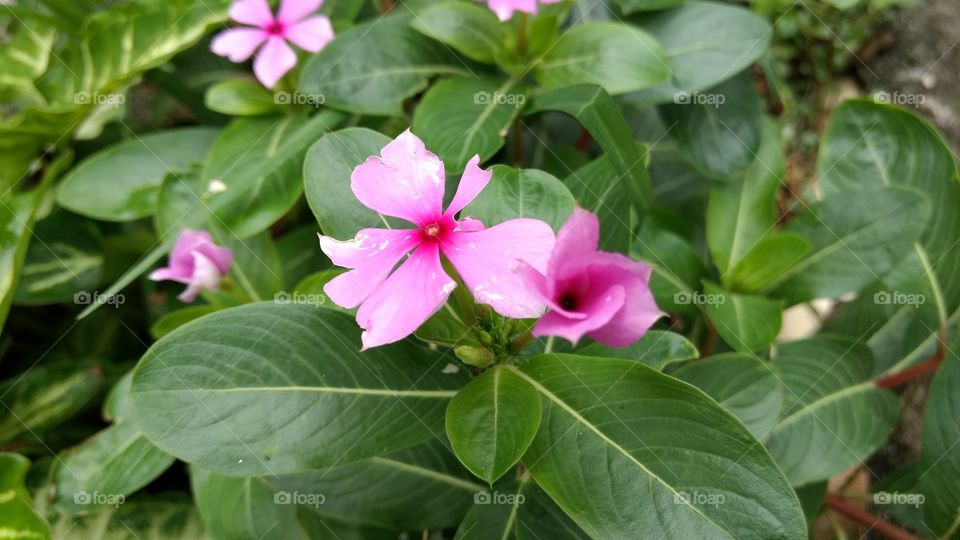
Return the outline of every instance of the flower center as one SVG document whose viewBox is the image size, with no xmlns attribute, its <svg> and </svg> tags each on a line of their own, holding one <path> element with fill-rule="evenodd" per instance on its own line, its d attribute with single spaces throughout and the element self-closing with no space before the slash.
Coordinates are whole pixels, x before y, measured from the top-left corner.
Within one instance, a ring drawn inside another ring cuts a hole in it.
<svg viewBox="0 0 960 540">
<path fill-rule="evenodd" d="M 560 299 L 558 303 L 564 310 L 571 311 L 575 311 L 578 303 L 576 298 L 572 294 L 568 293 L 563 295 Z"/>
<path fill-rule="evenodd" d="M 279 36 L 283 35 L 284 31 L 284 25 L 279 21 L 273 21 L 264 29 L 269 35 L 274 36 Z"/>
<path fill-rule="evenodd" d="M 436 223 L 431 223 L 423 227 L 423 231 L 426 236 L 434 238 L 438 236 L 441 232 L 441 228 L 440 224 Z"/>
</svg>

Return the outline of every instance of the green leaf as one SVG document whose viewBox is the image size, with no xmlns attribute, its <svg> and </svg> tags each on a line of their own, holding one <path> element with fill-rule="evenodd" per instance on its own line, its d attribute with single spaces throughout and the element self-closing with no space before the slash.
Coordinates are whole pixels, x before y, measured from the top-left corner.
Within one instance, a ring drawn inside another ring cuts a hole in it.
<svg viewBox="0 0 960 540">
<path fill-rule="evenodd" d="M 748 352 L 764 348 L 773 343 L 780 331 L 783 306 L 783 302 L 765 297 L 732 293 L 711 282 L 704 280 L 704 291 L 708 299 L 713 298 L 717 301 L 704 307 L 706 315 L 724 341 L 737 351 Z"/>
<path fill-rule="evenodd" d="M 481 163 L 493 156 L 504 145 L 505 135 L 526 101 L 526 90 L 514 79 L 503 81 L 485 78 L 452 77 L 439 82 L 431 87 L 422 98 L 414 113 L 411 130 L 424 141 L 426 146 L 444 161 L 446 174 L 461 173 L 468 161 L 475 155 L 479 155 Z"/>
<path fill-rule="evenodd" d="M 4 537 L 13 540 L 49 540 L 51 536 L 49 527 L 42 517 L 35 512 L 32 506 L 29 494 L 24 486 L 24 482 L 30 463 L 28 459 L 17 454 L 0 452 L 0 531 L 3 531 Z"/>
<path fill-rule="evenodd" d="M 767 234 L 752 247 L 746 253 L 724 276 L 724 285 L 733 290 L 748 293 L 761 291 L 801 261 L 810 249 L 810 245 L 804 238 L 794 234 Z"/>
<path fill-rule="evenodd" d="M 534 169 L 517 169 L 502 165 L 496 165 L 492 167 L 493 176 L 486 188 L 463 210 L 462 215 L 474 217 L 481 220 L 488 227 L 514 218 L 529 218 L 542 220 L 551 226 L 555 231 L 560 229 L 573 212 L 576 203 L 573 196 L 564 184 L 550 174 Z"/>
<path fill-rule="evenodd" d="M 168 172 L 186 170 L 191 162 L 203 160 L 218 133 L 216 129 L 200 127 L 167 130 L 144 135 L 109 147 L 84 160 L 64 178 L 57 197 L 58 204 L 81 215 L 105 221 L 128 221 L 152 215 L 155 210 L 158 188 Z"/>
<path fill-rule="evenodd" d="M 204 532 L 202 523 L 190 503 L 185 500 L 137 499 L 139 500 L 126 502 L 118 507 L 107 507 L 85 517 L 78 518 L 61 515 L 52 525 L 53 538 L 60 540 L 141 540 L 152 539 L 175 540 L 195 540 L 209 538 Z"/>
<path fill-rule="evenodd" d="M 891 269 L 910 251 L 926 225 L 930 210 L 930 205 L 926 196 L 914 190 L 899 188 L 880 188 L 869 191 L 825 200 L 797 215 L 783 231 L 800 235 L 811 245 L 811 250 L 801 261 L 759 292 L 785 299 L 789 305 L 816 298 L 833 297 L 862 288 Z"/>
<path fill-rule="evenodd" d="M 33 82 L 47 70 L 50 54 L 56 35 L 56 28 L 51 24 L 46 24 L 31 20 L 27 22 L 20 20 L 18 27 L 5 41 L 4 46 L 0 53 L 0 87 L 16 87 L 26 92 L 36 92 Z"/>
<path fill-rule="evenodd" d="M 108 392 L 102 406 L 102 415 L 105 421 L 112 422 L 118 422 L 127 417 L 130 409 L 130 390 L 132 382 L 133 370 L 126 373 L 115 382 Z"/>
<path fill-rule="evenodd" d="M 261 303 L 224 310 L 185 325 L 153 345 L 135 370 L 132 392 L 134 403 L 133 415 L 149 438 L 160 448 L 185 461 L 228 475 L 283 474 L 347 463 L 414 444 L 428 438 L 442 429 L 444 408 L 464 381 L 464 376 L 441 373 L 440 354 L 405 343 L 360 352 L 360 330 L 348 315 L 310 305 Z"/>
<path fill-rule="evenodd" d="M 680 334 L 657 330 L 649 330 L 640 340 L 625 348 L 611 348 L 599 343 L 593 343 L 577 351 L 578 355 L 594 357 L 616 358 L 635 361 L 661 371 L 668 365 L 675 363 L 698 358 L 699 353 L 696 347 Z"/>
<path fill-rule="evenodd" d="M 948 538 L 960 528 L 960 495 L 956 488 L 956 480 L 960 475 L 960 427 L 957 421 L 960 416 L 960 395 L 957 391 L 960 386 L 960 361 L 953 353 L 949 353 L 940 365 L 931 386 L 924 416 L 922 450 L 920 459 L 919 476 L 920 488 L 926 496 L 924 515 L 933 532 Z"/>
<path fill-rule="evenodd" d="M 107 428 L 59 457 L 54 475 L 55 491 L 54 505 L 59 512 L 70 514 L 92 511 L 101 506 L 115 506 L 124 502 L 125 497 L 150 483 L 174 463 L 174 458 L 155 447 L 141 432 L 136 423 L 126 420 Z"/>
<path fill-rule="evenodd" d="M 645 219 L 631 248 L 631 256 L 645 261 L 653 267 L 650 283 L 657 305 L 668 312 L 695 312 L 694 293 L 699 289 L 700 281 L 706 274 L 704 263 L 689 241 L 658 223 L 656 219 Z"/>
<path fill-rule="evenodd" d="M 343 240 L 353 238 L 360 229 L 371 227 L 383 227 L 387 225 L 383 218 L 359 202 L 350 187 L 350 177 L 353 169 L 372 155 L 378 155 L 383 147 L 390 142 L 389 138 L 377 132 L 363 128 L 349 128 L 325 135 L 309 149 L 304 164 L 304 177 L 306 198 L 324 234 Z"/>
<path fill-rule="evenodd" d="M 206 107 L 216 112 L 236 116 L 256 116 L 266 114 L 278 109 L 274 96 L 261 85 L 252 81 L 237 79 L 218 82 L 212 85 L 207 89 L 204 99 Z"/>
<path fill-rule="evenodd" d="M 548 538 L 552 540 L 583 539 L 589 538 L 549 497 L 543 490 L 539 488 L 528 474 L 519 481 L 498 483 L 491 492 L 477 494 L 474 505 L 458 528 L 455 540 L 484 540 L 492 538 L 522 540 L 527 539 Z"/>
<path fill-rule="evenodd" d="M 311 222 L 286 233 L 276 239 L 276 246 L 283 268 L 283 280 L 285 286 L 294 286 L 310 275 L 320 270 L 331 266 L 331 262 L 319 248 L 317 225 Z"/>
<path fill-rule="evenodd" d="M 197 508 L 207 531 L 214 538 L 233 539 L 248 538 L 268 540 L 286 540 L 291 538 L 296 521 L 297 506 L 291 501 L 276 498 L 276 491 L 261 477 L 229 477 L 195 466 L 190 466 L 190 482 Z"/>
<path fill-rule="evenodd" d="M 636 362 L 546 354 L 535 358 L 521 368 L 509 367 L 535 387 L 543 400 L 543 422 L 523 460 L 536 481 L 591 537 L 619 537 L 626 531 L 644 531 L 643 535 L 685 538 L 805 538 L 806 528 L 798 500 L 769 455 L 736 418 L 698 390 Z"/>
<path fill-rule="evenodd" d="M 614 0 L 615 3 L 619 5 L 624 12 L 628 14 L 637 11 L 651 11 L 664 9 L 676 6 L 684 3 L 688 0 Z"/>
<path fill-rule="evenodd" d="M 794 489 L 797 494 L 803 508 L 808 524 L 811 524 L 820 514 L 823 508 L 828 488 L 828 481 L 823 481 L 804 485 Z"/>
<path fill-rule="evenodd" d="M 480 478 L 492 484 L 517 463 L 532 441 L 540 424 L 541 411 L 539 395 L 531 385 L 502 365 L 498 365 L 478 376 L 462 389 L 450 403 L 446 415 L 446 431 L 456 455 L 470 471 Z"/>
<path fill-rule="evenodd" d="M 867 459 L 870 454 L 883 445 L 898 420 L 900 407 L 898 398 L 890 392 L 876 387 L 873 382 L 873 360 L 868 348 L 849 337 L 824 335 L 811 339 L 778 345 L 774 363 L 775 369 L 784 386 L 784 406 L 767 442 L 768 448 L 792 484 L 798 486 L 828 478 Z"/>
<path fill-rule="evenodd" d="M 92 293 L 100 282 L 104 265 L 103 240 L 97 227 L 89 220 L 68 212 L 58 211 L 39 221 L 32 230 L 33 239 L 27 251 L 27 255 L 21 271 L 20 280 L 14 299 L 16 304 L 48 304 L 74 300 L 74 295 L 81 292 Z"/>
<path fill-rule="evenodd" d="M 629 197 L 624 196 L 626 187 L 623 183 L 621 174 L 615 169 L 610 159 L 604 155 L 571 172 L 564 182 L 575 196 L 578 205 L 598 215 L 601 225 L 599 250 L 627 253 L 634 237 L 637 219 Z M 647 153 L 646 147 L 641 146 L 644 163 Z"/>
<path fill-rule="evenodd" d="M 426 88 L 430 76 L 440 74 L 471 75 L 471 70 L 448 49 L 411 28 L 409 16 L 391 15 L 358 25 L 342 33 L 304 65 L 300 83 L 300 92 L 323 97 L 327 106 L 354 113 L 393 116 L 401 116 L 403 100 Z"/>
<path fill-rule="evenodd" d="M 720 180 L 733 180 L 745 171 L 754 160 L 761 142 L 763 129 L 760 98 L 752 78 L 744 73 L 701 93 L 681 94 L 670 104 L 659 105 L 658 110 L 663 125 L 671 127 L 670 134 L 687 160 L 699 171 L 708 177 Z"/>
<path fill-rule="evenodd" d="M 640 90 L 658 85 L 667 81 L 671 71 L 666 53 L 656 40 L 640 28 L 620 23 L 586 23 L 575 26 L 563 34 L 537 63 L 534 72 L 541 85 L 550 90 L 582 84 L 594 84 L 602 86 L 612 95 Z"/>
<path fill-rule="evenodd" d="M 220 306 L 202 305 L 187 307 L 170 312 L 164 315 L 153 324 L 150 328 L 150 334 L 155 339 L 159 339 L 169 334 L 181 326 L 196 319 L 220 310 Z"/>
<path fill-rule="evenodd" d="M 413 20 L 412 27 L 422 33 L 446 44 L 467 57 L 482 63 L 493 63 L 495 56 L 505 48 L 508 37 L 507 26 L 501 23 L 491 10 L 472 3 L 456 2 L 446 2 L 427 8 Z"/>
<path fill-rule="evenodd" d="M 474 494 L 485 489 L 483 485 L 474 481 L 441 440 L 434 439 L 429 442 L 396 452 L 346 465 L 339 464 L 335 468 L 276 478 L 270 481 L 278 493 L 292 496 L 296 493 L 314 496 L 314 504 L 307 503 L 303 509 L 321 516 L 367 525 L 408 530 L 413 529 L 420 530 L 455 526 L 463 518 L 474 499 Z"/>
<path fill-rule="evenodd" d="M 242 239 L 215 227 L 210 230 L 215 243 L 232 249 L 234 257 L 228 276 L 234 280 L 239 288 L 254 302 L 264 300 L 273 299 L 275 294 L 282 289 L 282 271 L 278 253 L 268 233 L 264 232 L 248 238 Z"/>
<path fill-rule="evenodd" d="M 462 321 L 460 315 L 447 305 L 432 316 L 415 332 L 416 337 L 428 343 L 433 343 L 445 347 L 456 347 L 462 345 L 468 345 L 476 347 L 483 347 L 475 333 Z"/>
<path fill-rule="evenodd" d="M 0 443 L 7 443 L 23 435 L 38 436 L 75 414 L 97 394 L 102 384 L 102 376 L 99 366 L 87 361 L 73 361 L 64 363 L 36 366 L 23 374 L 0 382 L 0 394 L 3 398 L 4 409 L 0 414 Z"/>
<path fill-rule="evenodd" d="M 757 439 L 763 441 L 777 420 L 783 400 L 781 386 L 771 366 L 754 356 L 742 354 L 720 354 L 698 361 L 688 363 L 670 374 L 699 388 L 730 412 L 737 416 Z"/>
<path fill-rule="evenodd" d="M 766 52 L 773 33 L 769 23 L 747 9 L 722 3 L 696 1 L 671 9 L 634 18 L 638 24 L 658 41 L 666 52 L 671 72 L 670 80 L 664 84 L 631 95 L 628 99 L 639 104 L 671 103 L 679 93 L 698 92 L 714 86 L 732 77 L 755 62 Z"/>
</svg>

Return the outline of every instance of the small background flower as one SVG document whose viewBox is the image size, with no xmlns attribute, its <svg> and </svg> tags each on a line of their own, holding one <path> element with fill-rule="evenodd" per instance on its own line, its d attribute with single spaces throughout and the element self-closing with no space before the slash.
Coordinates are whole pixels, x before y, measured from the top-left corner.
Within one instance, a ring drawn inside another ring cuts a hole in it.
<svg viewBox="0 0 960 540">
<path fill-rule="evenodd" d="M 202 290 L 217 291 L 221 281 L 228 272 L 233 260 L 233 253 L 231 249 L 215 245 L 208 232 L 185 229 L 178 238 L 171 253 L 167 267 L 157 269 L 149 275 L 149 279 L 156 281 L 170 280 L 187 284 L 187 289 L 177 297 L 184 302 L 192 302 Z"/>
<path fill-rule="evenodd" d="M 559 2 L 561 0 L 487 0 L 487 4 L 490 9 L 495 12 L 498 17 L 501 21 L 506 21 L 510 19 L 515 11 L 520 11 L 525 13 L 536 14 L 538 3 L 551 4 Z"/>
</svg>

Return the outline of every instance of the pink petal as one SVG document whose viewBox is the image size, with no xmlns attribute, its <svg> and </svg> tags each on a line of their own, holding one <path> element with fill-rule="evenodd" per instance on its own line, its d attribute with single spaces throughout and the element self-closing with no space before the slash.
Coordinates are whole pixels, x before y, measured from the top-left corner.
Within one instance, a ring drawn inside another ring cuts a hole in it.
<svg viewBox="0 0 960 540">
<path fill-rule="evenodd" d="M 447 209 L 445 215 L 453 217 L 471 202 L 486 186 L 489 182 L 492 176 L 492 172 L 480 169 L 478 165 L 479 161 L 479 156 L 475 156 L 469 160 L 462 175 L 456 194 Z"/>
<path fill-rule="evenodd" d="M 591 338 L 610 347 L 625 347 L 633 343 L 643 336 L 664 313 L 658 308 L 648 286 L 651 270 L 650 266 L 633 260 L 620 254 L 606 253 L 598 253 L 596 263 L 589 267 L 590 281 L 594 283 L 617 283 L 618 287 L 623 287 L 626 293 L 626 300 L 622 309 L 604 326 L 589 332 Z"/>
<path fill-rule="evenodd" d="M 293 68 L 297 60 L 296 54 L 282 38 L 274 36 L 269 38 L 257 55 L 254 64 L 254 72 L 256 76 L 265 87 L 272 89 L 283 75 Z"/>
<path fill-rule="evenodd" d="M 553 312 L 557 312 L 567 318 L 574 319 L 584 319 L 588 314 L 576 312 L 566 310 L 555 301 L 556 291 L 559 287 L 563 287 L 567 284 L 559 284 L 554 281 L 549 279 L 538 271 L 525 263 L 521 263 L 522 268 L 521 275 L 528 290 L 533 294 Z"/>
<path fill-rule="evenodd" d="M 192 268 L 187 272 L 182 271 L 181 269 L 172 268 L 166 267 L 168 268 L 160 268 L 155 270 L 148 275 L 148 279 L 155 281 L 176 281 L 182 283 L 189 283 L 192 272 Z"/>
<path fill-rule="evenodd" d="M 233 260 L 233 250 L 229 248 L 221 247 L 211 243 L 198 246 L 195 252 L 201 254 L 211 261 L 216 267 L 221 275 L 226 275 L 228 272 Z"/>
<path fill-rule="evenodd" d="M 273 15 L 267 0 L 235 0 L 229 9 L 229 17 L 235 21 L 244 24 L 265 28 L 274 22 Z"/>
<path fill-rule="evenodd" d="M 170 259 L 171 267 L 192 267 L 194 262 L 192 252 L 202 245 L 213 244 L 212 236 L 206 231 L 199 231 L 188 229 L 184 229 L 179 235 L 171 252 Z"/>
<path fill-rule="evenodd" d="M 399 341 L 412 333 L 442 307 L 455 287 L 455 282 L 442 270 L 437 243 L 427 243 L 419 246 L 403 264 L 364 301 L 357 313 L 357 322 L 365 330 L 362 336 L 364 349 Z"/>
<path fill-rule="evenodd" d="M 356 197 L 367 207 L 382 214 L 407 220 L 420 227 L 438 222 L 442 214 L 442 202 L 444 191 L 445 175 L 442 161 L 426 149 L 422 141 L 407 129 L 382 149 L 380 157 L 374 156 L 355 168 L 351 176 L 351 188 Z"/>
<path fill-rule="evenodd" d="M 212 40 L 211 49 L 215 54 L 229 58 L 233 62 L 245 62 L 267 38 L 269 34 L 258 28 L 233 28 L 220 33 Z"/>
<path fill-rule="evenodd" d="M 416 231 L 379 229 L 365 229 L 360 231 L 354 240 L 342 242 L 320 235 L 321 249 L 335 264 L 352 270 L 335 278 L 325 285 L 324 291 L 334 303 L 348 309 L 354 308 L 362 303 L 376 287 L 384 281 L 404 255 L 417 246 L 420 241 Z"/>
<path fill-rule="evenodd" d="M 215 292 L 219 289 L 221 275 L 215 263 L 200 253 L 195 251 L 193 254 L 194 262 L 194 272 L 186 290 L 177 297 L 181 300 L 186 303 L 192 302 L 201 290 L 207 290 Z"/>
<path fill-rule="evenodd" d="M 544 274 L 555 240 L 552 229 L 544 222 L 532 219 L 513 219 L 485 230 L 474 232 L 454 232 L 445 239 L 442 248 L 444 254 L 454 266 L 465 283 L 479 302 L 491 305 L 501 315 L 516 318 L 538 317 L 542 314 L 545 306 L 536 293 L 528 289 L 522 275 L 524 268 L 521 261 Z"/>
<path fill-rule="evenodd" d="M 533 335 L 537 337 L 552 336 L 562 337 L 575 344 L 586 334 L 601 328 L 606 325 L 614 318 L 624 305 L 626 294 L 625 289 L 618 285 L 611 286 L 602 294 L 586 299 L 584 305 L 580 309 L 588 317 L 575 319 L 569 318 L 558 312 L 552 311 L 538 321 L 533 329 Z"/>
<path fill-rule="evenodd" d="M 563 226 L 557 235 L 556 247 L 551 257 L 549 270 L 551 278 L 558 279 L 564 279 L 572 273 L 576 272 L 591 260 L 597 249 L 599 238 L 599 222 L 597 216 L 580 208 L 576 208 L 571 216 Z"/>
<path fill-rule="evenodd" d="M 309 52 L 319 52 L 328 43 L 334 38 L 334 32 L 329 19 L 324 16 L 317 16 L 304 20 L 289 27 L 284 32 L 284 37 L 303 49 Z"/>
<path fill-rule="evenodd" d="M 485 227 L 482 221 L 471 217 L 467 217 L 457 221 L 456 231 L 461 232 L 473 232 L 483 230 Z"/>
<path fill-rule="evenodd" d="M 508 21 L 512 16 L 514 10 L 521 11 L 532 14 L 536 14 L 536 0 L 487 0 L 488 8 L 493 10 L 501 21 Z"/>
<path fill-rule="evenodd" d="M 314 13 L 321 7 L 323 0 L 281 0 L 279 11 L 276 19 L 285 25 L 292 25 L 300 21 L 306 17 Z"/>
</svg>

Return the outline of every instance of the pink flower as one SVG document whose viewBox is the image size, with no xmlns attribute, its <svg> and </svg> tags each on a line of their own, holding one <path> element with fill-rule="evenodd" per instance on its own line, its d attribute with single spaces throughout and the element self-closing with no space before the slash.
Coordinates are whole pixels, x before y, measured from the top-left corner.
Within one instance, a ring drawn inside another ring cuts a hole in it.
<svg viewBox="0 0 960 540">
<path fill-rule="evenodd" d="M 187 289 L 177 297 L 184 302 L 192 302 L 201 290 L 217 291 L 223 277 L 227 274 L 233 259 L 233 253 L 231 249 L 215 245 L 209 233 L 205 231 L 196 231 L 185 229 L 176 241 L 169 259 L 169 267 L 157 269 L 149 275 L 149 279 L 156 281 L 171 280 L 189 285 Z"/>
<path fill-rule="evenodd" d="M 578 208 L 560 231 L 545 274 L 535 268 L 528 268 L 524 275 L 528 285 L 551 310 L 533 328 L 533 336 L 559 336 L 575 343 L 585 335 L 610 347 L 626 347 L 640 338 L 663 314 L 656 305 L 648 285 L 651 272 L 650 266 L 616 253 L 598 252 L 599 220 L 594 214 Z"/>
<path fill-rule="evenodd" d="M 449 261 L 478 301 L 487 304 L 503 316 L 519 318 L 536 317 L 543 313 L 545 305 L 528 291 L 519 272 L 521 262 L 544 271 L 556 238 L 552 230 L 545 222 L 532 219 L 513 219 L 487 229 L 476 219 L 455 217 L 489 182 L 492 173 L 478 168 L 479 156 L 474 156 L 467 164 L 456 193 L 447 209 L 443 211 L 445 176 L 442 160 L 426 149 L 422 141 L 407 130 L 383 148 L 379 156 L 372 156 L 354 169 L 351 178 L 351 190 L 365 206 L 384 215 L 406 220 L 416 227 L 411 229 L 366 229 L 359 231 L 355 239 L 342 242 L 320 235 L 321 249 L 336 265 L 353 269 L 328 283 L 323 289 L 332 301 L 345 308 L 359 307 L 356 320 L 364 330 L 362 337 L 364 349 L 397 341 L 411 334 L 443 305 L 456 285 L 441 266 L 441 253 Z"/>
<path fill-rule="evenodd" d="M 514 11 L 519 11 L 531 14 L 535 14 L 537 10 L 537 3 L 552 4 L 561 0 L 487 0 L 487 4 L 490 9 L 495 12 L 498 17 L 501 21 L 508 21 L 512 16 Z"/>
<path fill-rule="evenodd" d="M 335 36 L 328 17 L 320 15 L 308 17 L 319 9 L 324 0 L 282 0 L 278 13 L 274 16 L 266 0 L 235 0 L 229 10 L 229 17 L 239 23 L 251 26 L 229 29 L 214 37 L 211 48 L 216 55 L 228 57 L 232 62 L 244 62 L 257 51 L 253 72 L 266 88 L 273 88 L 279 79 L 296 65 L 297 54 L 286 42 L 292 42 L 308 52 L 318 52 Z"/>
</svg>

